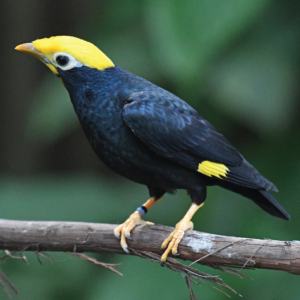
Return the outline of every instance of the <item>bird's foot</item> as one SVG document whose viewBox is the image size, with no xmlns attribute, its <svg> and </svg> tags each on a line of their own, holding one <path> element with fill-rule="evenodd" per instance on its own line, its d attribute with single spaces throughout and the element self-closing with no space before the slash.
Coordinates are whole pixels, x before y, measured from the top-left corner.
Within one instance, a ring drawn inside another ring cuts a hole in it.
<svg viewBox="0 0 300 300">
<path fill-rule="evenodd" d="M 120 241 L 121 246 L 125 252 L 129 253 L 128 248 L 126 241 L 126 238 L 130 238 L 130 234 L 135 226 L 144 224 L 147 225 L 154 225 L 154 223 L 145 221 L 141 219 L 141 214 L 139 211 L 135 211 L 125 222 L 114 229 L 114 235 L 119 239 L 121 234 L 121 243 Z"/>
<path fill-rule="evenodd" d="M 187 221 L 183 219 L 175 226 L 175 229 L 165 241 L 163 242 L 162 247 L 163 249 L 167 248 L 161 257 L 161 261 L 164 262 L 166 261 L 167 257 L 171 250 L 173 255 L 177 255 L 178 253 L 177 249 L 180 242 L 183 237 L 186 230 L 190 230 L 193 229 L 193 222 L 191 221 Z"/>
</svg>

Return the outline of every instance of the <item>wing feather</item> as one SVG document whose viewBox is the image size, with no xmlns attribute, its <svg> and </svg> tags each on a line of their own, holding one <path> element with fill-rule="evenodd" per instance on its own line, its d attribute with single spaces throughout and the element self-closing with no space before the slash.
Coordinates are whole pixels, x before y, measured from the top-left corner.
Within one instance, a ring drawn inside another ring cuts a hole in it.
<svg viewBox="0 0 300 300">
<path fill-rule="evenodd" d="M 140 100 L 136 100 L 124 106 L 123 117 L 125 122 L 131 129 L 137 137 L 141 140 L 158 155 L 171 159 L 178 163 L 197 170 L 198 164 L 204 160 L 211 160 L 215 162 L 226 164 L 228 166 L 239 166 L 243 163 L 243 158 L 240 154 L 227 140 L 224 136 L 217 132 L 215 128 L 192 109 L 180 109 L 180 107 L 174 105 L 172 110 L 168 104 L 167 106 L 161 98 L 161 101 Z"/>
<path fill-rule="evenodd" d="M 209 122 L 205 120 L 192 108 L 186 103 L 179 98 L 161 89 L 161 93 L 153 92 L 149 91 L 145 92 L 140 91 L 130 95 L 130 103 L 126 104 L 123 109 L 123 119 L 127 125 L 139 139 L 158 155 L 179 164 L 209 176 L 213 175 L 221 180 L 228 181 L 240 185 L 256 189 L 277 190 L 275 185 L 262 176 L 258 171 L 249 164 L 227 139 L 214 128 Z"/>
</svg>

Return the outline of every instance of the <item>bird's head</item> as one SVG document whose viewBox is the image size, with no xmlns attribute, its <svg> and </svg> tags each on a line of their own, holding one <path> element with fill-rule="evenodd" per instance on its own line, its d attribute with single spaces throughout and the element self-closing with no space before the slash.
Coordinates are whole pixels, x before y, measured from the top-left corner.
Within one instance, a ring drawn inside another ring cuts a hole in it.
<svg viewBox="0 0 300 300">
<path fill-rule="evenodd" d="M 36 40 L 31 43 L 27 43 L 19 45 L 15 49 L 35 56 L 48 66 L 54 74 L 59 75 L 59 71 L 66 71 L 84 66 L 102 71 L 108 68 L 114 67 L 113 62 L 101 51 L 95 46 L 93 44 L 77 38 L 69 36 L 57 36 L 55 37 L 45 38 Z"/>
</svg>

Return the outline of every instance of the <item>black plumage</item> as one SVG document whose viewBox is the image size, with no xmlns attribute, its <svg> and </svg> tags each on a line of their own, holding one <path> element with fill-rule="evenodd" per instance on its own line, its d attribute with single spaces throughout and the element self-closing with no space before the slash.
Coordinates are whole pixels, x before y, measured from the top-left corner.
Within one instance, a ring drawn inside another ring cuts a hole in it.
<svg viewBox="0 0 300 300">
<path fill-rule="evenodd" d="M 249 198 L 270 214 L 288 220 L 289 216 L 276 200 L 266 191 L 270 190 L 277 191 L 275 185 L 259 174 L 257 170 L 250 165 L 225 137 L 183 100 L 155 85 L 116 66 L 102 71 L 85 67 L 75 68 L 66 72 L 58 69 L 59 74 L 70 94 L 71 99 L 81 124 L 93 148 L 101 160 L 116 172 L 132 180 L 145 185 L 150 189 L 150 196 L 160 197 L 165 192 L 169 192 L 179 189 L 186 189 L 191 196 L 193 202 L 200 204 L 206 199 L 206 186 L 213 185 L 219 185 Z M 207 160 L 226 165 L 230 170 L 226 177 L 219 178 L 207 176 L 197 172 L 198 164 Z"/>
</svg>

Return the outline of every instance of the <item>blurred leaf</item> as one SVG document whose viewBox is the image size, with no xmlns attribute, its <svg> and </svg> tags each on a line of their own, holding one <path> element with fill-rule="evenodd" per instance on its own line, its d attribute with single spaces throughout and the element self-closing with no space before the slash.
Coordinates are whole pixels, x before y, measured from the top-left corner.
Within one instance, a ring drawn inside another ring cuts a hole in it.
<svg viewBox="0 0 300 300">
<path fill-rule="evenodd" d="M 243 1 L 237 0 L 199 1 L 195 0 L 187 2 L 182 0 L 172 1 L 147 1 L 148 6 L 145 11 L 147 19 L 149 33 L 152 37 L 151 47 L 156 56 L 157 66 L 162 66 L 161 69 L 178 84 L 187 83 L 194 77 L 201 78 L 201 71 L 204 72 L 204 64 L 216 54 L 221 48 L 226 46 L 252 22 L 266 6 L 269 0 L 260 1 L 262 0 Z"/>
<path fill-rule="evenodd" d="M 230 116 L 246 126 L 250 126 L 260 134 L 266 135 L 272 133 L 277 135 L 284 132 L 293 120 L 295 102 L 294 104 L 293 100 L 298 88 L 295 78 L 299 68 L 295 64 L 298 46 L 295 37 L 300 36 L 294 24 L 289 24 L 287 28 L 283 27 L 275 31 L 268 30 L 273 23 L 263 22 L 260 27 L 259 33 L 255 35 L 226 58 L 216 64 L 214 70 L 209 78 L 209 92 L 212 100 L 219 109 L 224 111 Z"/>
<path fill-rule="evenodd" d="M 60 138 L 77 125 L 79 124 L 78 120 L 71 103 L 68 93 L 60 81 L 52 74 L 48 74 L 33 96 L 34 100 L 34 104 L 28 117 L 28 121 L 26 131 L 26 133 L 30 141 L 44 144 L 50 143 Z"/>
</svg>

